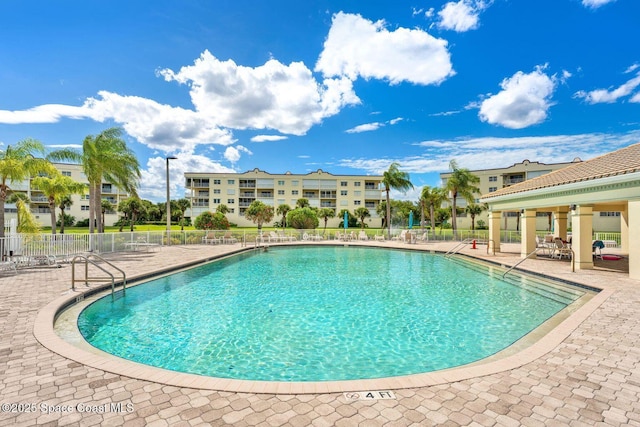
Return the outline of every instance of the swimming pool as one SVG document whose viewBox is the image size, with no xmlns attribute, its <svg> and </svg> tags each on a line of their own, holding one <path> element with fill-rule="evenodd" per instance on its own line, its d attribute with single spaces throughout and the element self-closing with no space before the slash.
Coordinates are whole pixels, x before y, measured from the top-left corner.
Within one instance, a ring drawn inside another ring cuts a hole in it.
<svg viewBox="0 0 640 427">
<path fill-rule="evenodd" d="M 546 283 L 530 277 L 508 276 L 508 282 L 501 279 L 501 270 L 478 263 L 453 261 L 436 254 L 357 247 L 291 247 L 239 255 L 155 280 L 129 289 L 126 296 L 112 301 L 110 297 L 103 298 L 85 308 L 78 319 L 79 329 L 87 341 L 103 351 L 138 362 L 177 371 L 224 378 L 276 381 L 322 381 L 387 377 L 432 371 L 467 364 L 494 354 L 513 343 L 583 295 L 583 290 Z"/>
</svg>

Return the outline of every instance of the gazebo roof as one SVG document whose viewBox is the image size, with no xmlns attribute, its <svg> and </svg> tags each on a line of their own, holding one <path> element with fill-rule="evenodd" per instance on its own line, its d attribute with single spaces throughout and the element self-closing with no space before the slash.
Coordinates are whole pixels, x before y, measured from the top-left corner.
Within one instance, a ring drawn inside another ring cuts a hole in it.
<svg viewBox="0 0 640 427">
<path fill-rule="evenodd" d="M 564 185 L 566 184 L 603 178 L 618 175 L 622 175 L 640 171 L 640 142 L 630 146 L 583 162 L 574 164 L 538 177 L 507 187 L 503 188 L 491 193 L 483 195 L 481 199 L 488 199 L 533 190 Z"/>
</svg>

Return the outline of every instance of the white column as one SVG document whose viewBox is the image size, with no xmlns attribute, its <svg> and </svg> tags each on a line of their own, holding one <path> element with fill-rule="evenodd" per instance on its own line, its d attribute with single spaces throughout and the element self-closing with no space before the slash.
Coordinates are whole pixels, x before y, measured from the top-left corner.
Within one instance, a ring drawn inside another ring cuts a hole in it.
<svg viewBox="0 0 640 427">
<path fill-rule="evenodd" d="M 536 210 L 526 209 L 521 215 L 521 258 L 526 258 L 528 254 L 534 251 L 536 247 Z M 534 254 L 531 258 L 535 258 Z"/>
<path fill-rule="evenodd" d="M 554 230 L 553 234 L 557 237 L 561 237 L 562 239 L 566 240 L 567 234 L 568 212 L 568 208 L 562 207 L 557 210 L 554 215 Z"/>
<path fill-rule="evenodd" d="M 628 254 L 629 252 L 630 235 L 629 234 L 629 211 L 628 205 L 621 213 L 620 217 L 621 237 L 621 247 L 622 253 Z"/>
<path fill-rule="evenodd" d="M 577 206 L 572 215 L 572 248 L 574 252 L 576 269 L 593 269 L 592 245 L 593 225 L 593 210 L 592 206 L 586 206 Z"/>
<path fill-rule="evenodd" d="M 495 252 L 500 252 L 500 229 L 501 211 L 490 211 L 488 220 L 489 222 L 489 239 L 493 242 L 488 242 L 494 246 L 492 246 Z"/>
<path fill-rule="evenodd" d="M 631 279 L 640 280 L 640 200 L 628 201 L 628 221 L 629 237 L 628 241 L 629 271 L 629 276 Z"/>
</svg>

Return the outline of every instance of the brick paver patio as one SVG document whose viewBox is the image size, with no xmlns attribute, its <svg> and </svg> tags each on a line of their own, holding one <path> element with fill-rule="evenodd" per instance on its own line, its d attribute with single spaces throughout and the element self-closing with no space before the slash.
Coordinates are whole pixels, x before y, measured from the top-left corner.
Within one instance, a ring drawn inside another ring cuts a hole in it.
<svg viewBox="0 0 640 427">
<path fill-rule="evenodd" d="M 0 404 L 0 426 L 58 425 L 195 426 L 202 425 L 319 426 L 446 425 L 555 426 L 640 425 L 640 282 L 628 279 L 627 274 L 602 268 L 571 273 L 568 261 L 526 260 L 523 267 L 570 280 L 607 289 L 612 294 L 582 321 L 571 328 L 560 343 L 524 365 L 503 371 L 433 386 L 394 390 L 396 398 L 387 400 L 347 400 L 342 393 L 302 394 L 257 394 L 202 390 L 170 386 L 110 373 L 69 360 L 42 346 L 33 335 L 35 318 L 40 309 L 70 290 L 70 265 L 59 268 L 38 267 L 0 276 Z M 159 251 L 112 255 L 111 259 L 131 277 L 192 260 L 208 258 L 240 245 L 222 246 L 182 246 L 163 248 Z M 505 253 L 487 257 L 510 266 L 519 260 L 518 247 L 504 246 Z M 452 243 L 420 245 L 427 249 L 447 251 Z"/>
</svg>

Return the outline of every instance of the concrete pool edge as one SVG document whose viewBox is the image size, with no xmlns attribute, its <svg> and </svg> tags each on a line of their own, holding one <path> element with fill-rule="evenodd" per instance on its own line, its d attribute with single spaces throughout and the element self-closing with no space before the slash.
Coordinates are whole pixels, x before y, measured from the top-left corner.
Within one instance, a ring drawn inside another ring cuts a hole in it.
<svg viewBox="0 0 640 427">
<path fill-rule="evenodd" d="M 603 289 L 592 298 L 532 344 L 516 353 L 497 360 L 475 362 L 475 364 L 433 372 L 378 379 L 313 382 L 272 382 L 225 379 L 175 372 L 140 364 L 109 355 L 84 350 L 66 341 L 55 332 L 54 325 L 57 316 L 68 307 L 75 304 L 78 298 L 83 299 L 85 294 L 96 294 L 96 289 L 62 296 L 51 302 L 38 312 L 34 326 L 33 333 L 37 341 L 50 350 L 70 360 L 117 375 L 168 385 L 187 388 L 222 391 L 273 394 L 316 394 L 364 390 L 402 389 L 438 385 L 489 375 L 518 368 L 541 357 L 554 349 L 603 303 L 613 294 L 615 290 Z M 176 271 L 195 263 L 188 263 L 172 269 Z M 234 255 L 247 249 L 243 249 L 232 252 Z M 229 253 L 223 256 L 233 255 Z"/>
</svg>

